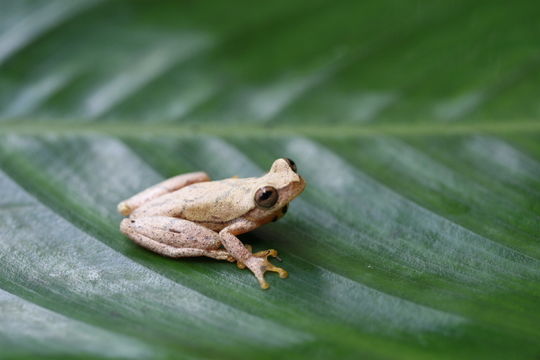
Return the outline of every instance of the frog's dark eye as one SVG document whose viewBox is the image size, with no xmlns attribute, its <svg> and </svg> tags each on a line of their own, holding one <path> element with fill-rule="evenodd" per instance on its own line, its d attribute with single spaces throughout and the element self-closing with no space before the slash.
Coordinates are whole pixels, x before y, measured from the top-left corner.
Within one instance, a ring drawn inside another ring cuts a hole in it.
<svg viewBox="0 0 540 360">
<path fill-rule="evenodd" d="M 278 197 L 278 192 L 274 187 L 270 186 L 265 186 L 259 189 L 258 189 L 255 195 L 255 201 L 258 206 L 265 208 L 269 208 L 276 204 Z"/>
<path fill-rule="evenodd" d="M 288 158 L 284 158 L 284 159 L 289 165 L 292 170 L 296 173 L 297 171 L 297 167 L 294 161 Z"/>
</svg>

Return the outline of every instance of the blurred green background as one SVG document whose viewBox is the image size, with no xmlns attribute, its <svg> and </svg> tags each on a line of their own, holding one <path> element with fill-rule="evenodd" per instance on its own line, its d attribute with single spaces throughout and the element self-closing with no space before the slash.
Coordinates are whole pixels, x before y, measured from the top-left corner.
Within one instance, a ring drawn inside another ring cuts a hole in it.
<svg viewBox="0 0 540 360">
<path fill-rule="evenodd" d="M 0 358 L 272 359 L 539 359 L 540 349 L 540 3 L 533 1 L 320 1 L 159 1 L 0 0 Z M 207 259 L 168 260 L 138 247 L 118 232 L 117 202 L 165 178 L 184 172 L 204 170 L 217 179 L 233 176 L 258 176 L 268 169 L 275 157 L 293 158 L 309 186 L 282 220 L 240 237 L 256 249 L 277 248 L 290 277 L 285 280 L 268 274 L 271 289 L 262 292 L 253 276 L 231 264 Z"/>
</svg>

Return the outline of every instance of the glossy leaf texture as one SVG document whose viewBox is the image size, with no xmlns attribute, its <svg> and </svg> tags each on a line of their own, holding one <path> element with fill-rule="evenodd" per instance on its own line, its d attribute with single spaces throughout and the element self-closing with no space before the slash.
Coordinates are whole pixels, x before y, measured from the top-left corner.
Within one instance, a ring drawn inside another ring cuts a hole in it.
<svg viewBox="0 0 540 360">
<path fill-rule="evenodd" d="M 0 319 L 0 358 L 47 358 L 312 359 L 538 359 L 540 351 L 540 28 L 537 1 L 322 1 L 162 1 L 0 0 Z M 228 263 L 203 258 L 170 260 L 138 247 L 118 232 L 117 202 L 165 178 L 184 172 L 204 170 L 214 178 L 259 176 L 279 157 L 292 157 L 309 185 L 284 218 L 240 237 L 258 249 L 277 248 L 290 277 L 286 281 L 269 274 L 270 290 L 262 291 L 251 274 Z"/>
</svg>

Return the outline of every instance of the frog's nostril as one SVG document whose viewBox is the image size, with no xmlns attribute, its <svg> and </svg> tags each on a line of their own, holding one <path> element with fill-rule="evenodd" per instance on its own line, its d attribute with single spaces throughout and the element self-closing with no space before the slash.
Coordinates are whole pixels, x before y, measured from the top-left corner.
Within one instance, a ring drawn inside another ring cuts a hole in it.
<svg viewBox="0 0 540 360">
<path fill-rule="evenodd" d="M 288 158 L 284 158 L 284 159 L 288 164 L 292 170 L 296 173 L 297 171 L 297 167 L 295 163 L 292 159 Z"/>
</svg>

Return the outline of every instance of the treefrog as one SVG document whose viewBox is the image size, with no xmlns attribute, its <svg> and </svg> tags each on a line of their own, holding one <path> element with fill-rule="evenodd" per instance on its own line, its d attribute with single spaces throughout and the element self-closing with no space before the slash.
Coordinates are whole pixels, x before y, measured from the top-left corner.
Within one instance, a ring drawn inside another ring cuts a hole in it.
<svg viewBox="0 0 540 360">
<path fill-rule="evenodd" d="M 118 204 L 118 210 L 122 215 L 129 216 L 121 221 L 120 230 L 137 244 L 159 254 L 174 258 L 204 256 L 236 263 L 241 269 L 246 267 L 252 271 L 263 290 L 270 286 L 264 279 L 264 272 L 269 271 L 277 272 L 282 279 L 289 275 L 284 269 L 275 266 L 268 261 L 268 256 L 277 257 L 277 251 L 273 249 L 252 253 L 250 246 L 244 246 L 237 236 L 279 219 L 287 212 L 288 204 L 305 190 L 306 182 L 297 172 L 297 167 L 291 159 L 282 158 L 274 161 L 268 173 L 258 178 L 230 178 L 213 182 L 205 172 L 188 173 L 176 176 L 151 187 Z"/>
</svg>

